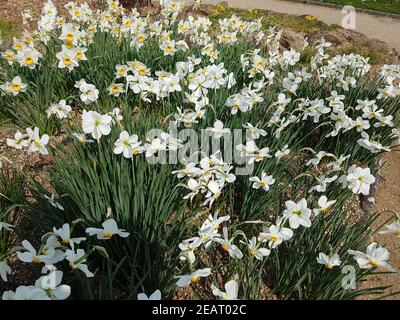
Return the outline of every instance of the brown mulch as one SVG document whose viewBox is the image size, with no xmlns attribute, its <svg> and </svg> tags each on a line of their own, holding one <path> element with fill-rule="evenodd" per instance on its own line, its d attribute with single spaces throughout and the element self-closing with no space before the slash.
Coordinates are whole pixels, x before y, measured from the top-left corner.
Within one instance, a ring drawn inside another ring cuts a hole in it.
<svg viewBox="0 0 400 320">
<path fill-rule="evenodd" d="M 19 28 L 23 29 L 21 12 L 24 10 L 29 10 L 34 18 L 40 16 L 41 11 L 43 6 L 48 0 L 17 0 L 19 1 L 11 0 L 0 0 L 0 19 L 3 20 L 17 23 L 18 26 L 22 26 Z M 64 6 L 71 0 L 53 0 L 54 5 L 56 6 L 59 14 L 65 14 L 66 12 Z M 82 3 L 87 2 L 93 9 L 97 0 L 73 0 L 78 3 Z M 32 24 L 29 26 L 32 27 Z"/>
<path fill-rule="evenodd" d="M 400 190 L 400 152 L 393 151 L 385 154 L 383 159 L 385 163 L 380 173 L 380 179 L 377 190 L 374 209 L 375 212 L 382 213 L 372 226 L 376 229 L 378 228 L 389 219 L 395 215 L 388 210 L 400 212 L 399 208 Z M 393 286 L 385 292 L 395 294 L 387 298 L 395 300 L 400 299 L 400 237 L 393 235 L 382 235 L 375 233 L 370 241 L 375 241 L 387 248 L 390 252 L 390 257 L 389 264 L 394 267 L 397 271 L 396 273 L 383 274 L 371 276 L 369 280 L 361 285 L 362 289 L 375 286 Z M 374 296 L 364 296 L 364 300 L 377 298 Z"/>
</svg>

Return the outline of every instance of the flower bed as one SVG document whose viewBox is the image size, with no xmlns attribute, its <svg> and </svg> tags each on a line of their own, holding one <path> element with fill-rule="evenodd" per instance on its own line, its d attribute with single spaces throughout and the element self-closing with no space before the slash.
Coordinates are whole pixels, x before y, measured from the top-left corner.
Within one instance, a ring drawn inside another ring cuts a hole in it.
<svg viewBox="0 0 400 320">
<path fill-rule="evenodd" d="M 234 15 L 213 24 L 207 17 L 179 17 L 182 3 L 162 0 L 159 15 L 142 17 L 136 10 L 125 11 L 117 1 L 108 1 L 107 9 L 94 11 L 86 5 L 67 4 L 69 17 L 60 17 L 50 0 L 43 8 L 36 33 L 24 32 L 2 56 L 0 79 L 0 113 L 17 127 L 15 135 L 7 139 L 7 145 L 23 152 L 53 158 L 49 179 L 50 186 L 16 177 L 22 189 L 28 188 L 35 200 L 29 203 L 9 196 L 8 177 L 0 185 L 4 186 L 0 232 L 4 239 L 0 254 L 0 273 L 4 282 L 10 277 L 13 257 L 37 270 L 37 281 L 3 293 L 3 299 L 170 298 L 183 290 L 195 298 L 263 299 L 262 288 L 267 287 L 280 299 L 352 299 L 362 295 L 384 293 L 384 287 L 360 289 L 354 285 L 381 268 L 393 273 L 388 251 L 375 242 L 369 244 L 370 226 L 376 215 L 360 220 L 353 217 L 359 196 L 368 197 L 376 169 L 374 165 L 382 153 L 394 150 L 399 139 L 400 69 L 398 65 L 384 65 L 378 74 L 371 74 L 368 59 L 356 54 L 329 56 L 327 49 L 331 44 L 323 39 L 311 44 L 305 39 L 301 51 L 282 48 L 279 43 L 283 31 L 276 28 L 263 29 L 261 20 L 245 21 Z M 19 210 L 24 210 L 35 230 L 34 237 L 14 247 L 9 239 L 18 236 L 19 222 L 9 223 Z M 399 221 L 384 227 L 382 233 L 399 233 Z M 306 61 L 301 57 L 305 50 L 313 55 Z M 7 164 L 7 153 L 0 159 Z"/>
</svg>

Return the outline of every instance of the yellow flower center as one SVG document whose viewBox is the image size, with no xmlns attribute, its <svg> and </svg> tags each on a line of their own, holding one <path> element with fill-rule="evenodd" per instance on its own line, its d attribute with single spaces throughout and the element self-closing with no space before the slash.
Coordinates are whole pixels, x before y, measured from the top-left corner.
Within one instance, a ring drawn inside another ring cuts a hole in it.
<svg viewBox="0 0 400 320">
<path fill-rule="evenodd" d="M 7 61 L 11 61 L 14 60 L 14 53 L 10 52 L 6 54 L 5 58 Z"/>
<path fill-rule="evenodd" d="M 298 209 L 294 211 L 294 214 L 298 215 L 299 217 L 302 213 L 303 212 L 299 209 Z"/>
<path fill-rule="evenodd" d="M 120 87 L 115 85 L 116 86 L 113 86 L 111 90 L 112 90 L 113 93 L 117 93 L 120 92 Z"/>
<path fill-rule="evenodd" d="M 74 39 L 74 35 L 72 33 L 68 33 L 67 35 L 66 33 L 66 39 L 70 42 L 72 42 Z"/>
<path fill-rule="evenodd" d="M 104 236 L 105 239 L 110 239 L 113 235 L 113 233 L 109 232 L 104 232 L 103 236 Z"/>
<path fill-rule="evenodd" d="M 138 73 L 139 71 L 139 74 L 143 76 L 144 75 L 146 74 L 146 69 L 144 68 L 139 68 Z"/>
<path fill-rule="evenodd" d="M 278 237 L 274 235 L 273 234 L 270 238 L 271 241 L 274 242 L 278 240 Z"/>
<path fill-rule="evenodd" d="M 20 84 L 12 84 L 12 86 L 11 86 L 13 91 L 20 91 L 22 88 Z"/>
<path fill-rule="evenodd" d="M 25 64 L 29 65 L 33 64 L 34 61 L 32 57 L 28 57 L 26 58 L 25 59 Z"/>
<path fill-rule="evenodd" d="M 41 145 L 41 144 L 40 140 L 35 140 L 34 143 L 35 147 L 39 148 Z"/>
<path fill-rule="evenodd" d="M 200 277 L 194 276 L 191 278 L 191 282 L 194 283 L 198 282 L 200 279 Z"/>
<path fill-rule="evenodd" d="M 40 263 L 42 262 L 41 259 L 40 259 L 37 257 L 33 257 L 32 262 L 33 263 L 37 263 L 35 264 Z"/>
<path fill-rule="evenodd" d="M 227 35 L 223 35 L 222 38 L 222 42 L 227 42 L 228 41 L 230 37 Z"/>
<path fill-rule="evenodd" d="M 370 263 L 373 267 L 377 267 L 379 265 L 377 261 L 373 260 L 371 260 Z"/>
<path fill-rule="evenodd" d="M 71 41 L 67 41 L 65 44 L 65 46 L 69 49 L 73 48 L 74 46 L 72 42 Z"/>
<path fill-rule="evenodd" d="M 72 59 L 68 58 L 64 58 L 63 63 L 66 65 L 71 65 L 72 63 Z"/>
</svg>

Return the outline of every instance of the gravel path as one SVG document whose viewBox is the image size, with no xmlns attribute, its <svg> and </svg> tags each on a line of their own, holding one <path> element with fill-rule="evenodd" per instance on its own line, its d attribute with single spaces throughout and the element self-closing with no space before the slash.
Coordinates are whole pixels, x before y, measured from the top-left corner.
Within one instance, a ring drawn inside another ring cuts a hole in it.
<svg viewBox="0 0 400 320">
<path fill-rule="evenodd" d="M 334 24 L 341 25 L 341 22 L 344 16 L 340 9 L 315 5 L 279 0 L 227 0 L 226 2 L 233 7 L 245 9 L 262 9 L 269 10 L 280 13 L 284 13 L 294 15 L 306 15 L 319 16 L 319 20 L 328 24 Z M 400 20 L 390 17 L 378 16 L 356 11 L 356 31 L 364 34 L 371 39 L 378 39 L 387 43 L 392 47 L 399 51 L 400 51 Z M 222 1 L 208 0 L 203 0 L 203 3 L 210 4 L 216 4 Z"/>
</svg>

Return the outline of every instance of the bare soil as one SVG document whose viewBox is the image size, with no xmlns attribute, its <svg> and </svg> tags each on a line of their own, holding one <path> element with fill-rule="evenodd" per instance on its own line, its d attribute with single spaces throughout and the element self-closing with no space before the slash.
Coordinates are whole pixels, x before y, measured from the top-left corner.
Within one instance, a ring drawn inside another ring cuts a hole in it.
<svg viewBox="0 0 400 320">
<path fill-rule="evenodd" d="M 384 163 L 380 173 L 380 179 L 378 186 L 374 211 L 381 213 L 379 217 L 374 223 L 374 228 L 377 229 L 389 219 L 394 216 L 393 211 L 399 212 L 400 194 L 400 152 L 393 151 L 385 155 L 383 159 Z M 371 240 L 375 241 L 384 246 L 390 251 L 390 264 L 399 271 L 395 273 L 377 275 L 371 276 L 370 280 L 363 284 L 362 287 L 383 286 L 392 286 L 386 293 L 395 294 L 386 298 L 389 299 L 400 299 L 400 237 L 393 235 L 382 235 L 375 233 Z M 363 299 L 375 298 L 370 296 L 366 296 Z"/>
</svg>

